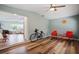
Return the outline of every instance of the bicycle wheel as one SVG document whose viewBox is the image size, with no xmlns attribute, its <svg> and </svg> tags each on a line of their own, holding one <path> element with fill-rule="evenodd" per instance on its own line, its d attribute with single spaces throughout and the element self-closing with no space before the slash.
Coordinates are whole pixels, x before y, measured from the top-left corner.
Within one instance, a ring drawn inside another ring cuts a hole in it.
<svg viewBox="0 0 79 59">
<path fill-rule="evenodd" d="M 41 34 L 40 35 L 40 39 L 44 38 L 45 34 L 43 33 Z"/>
<path fill-rule="evenodd" d="M 37 35 L 33 34 L 31 34 L 30 39 L 32 41 L 36 41 L 37 39 Z"/>
<path fill-rule="evenodd" d="M 45 33 L 42 33 L 42 38 L 45 38 Z"/>
</svg>

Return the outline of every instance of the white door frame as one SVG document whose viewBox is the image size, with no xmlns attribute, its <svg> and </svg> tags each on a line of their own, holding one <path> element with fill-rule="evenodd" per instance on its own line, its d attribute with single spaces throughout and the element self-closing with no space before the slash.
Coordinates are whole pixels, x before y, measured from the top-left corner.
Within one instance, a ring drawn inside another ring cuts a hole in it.
<svg viewBox="0 0 79 59">
<path fill-rule="evenodd" d="M 28 37 L 28 18 L 26 17 L 24 17 L 24 39 L 26 40 L 30 39 Z"/>
</svg>

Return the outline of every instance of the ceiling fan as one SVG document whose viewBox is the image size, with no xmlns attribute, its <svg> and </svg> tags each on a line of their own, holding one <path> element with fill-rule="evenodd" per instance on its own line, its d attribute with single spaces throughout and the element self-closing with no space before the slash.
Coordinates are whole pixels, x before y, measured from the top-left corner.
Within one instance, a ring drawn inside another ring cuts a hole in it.
<svg viewBox="0 0 79 59">
<path fill-rule="evenodd" d="M 66 5 L 60 5 L 54 4 L 50 4 L 49 12 L 50 11 L 57 11 L 57 8 L 66 7 Z"/>
<path fill-rule="evenodd" d="M 47 13 L 48 14 L 51 12 L 57 11 L 58 9 L 59 8 L 66 7 L 66 5 L 56 4 L 49 4 L 49 6 L 48 4 L 46 8 L 45 5 L 42 9 L 43 12 L 46 12 L 44 13 L 42 13 L 43 18 L 46 14 Z"/>
</svg>

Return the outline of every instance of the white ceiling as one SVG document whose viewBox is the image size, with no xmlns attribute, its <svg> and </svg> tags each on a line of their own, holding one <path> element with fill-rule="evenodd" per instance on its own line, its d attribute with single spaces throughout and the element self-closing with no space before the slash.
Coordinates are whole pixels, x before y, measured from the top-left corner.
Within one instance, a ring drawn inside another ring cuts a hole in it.
<svg viewBox="0 0 79 59">
<path fill-rule="evenodd" d="M 71 16 L 79 14 L 79 4 L 69 4 L 71 5 L 67 4 L 66 7 L 60 8 L 59 7 L 58 11 L 54 12 L 50 12 L 48 11 L 50 7 L 50 5 L 48 4 L 7 4 L 5 5 L 11 7 L 24 10 L 29 11 L 35 12 L 41 15 L 42 15 L 46 16 L 44 17 L 48 19 L 57 18 L 64 17 Z"/>
</svg>

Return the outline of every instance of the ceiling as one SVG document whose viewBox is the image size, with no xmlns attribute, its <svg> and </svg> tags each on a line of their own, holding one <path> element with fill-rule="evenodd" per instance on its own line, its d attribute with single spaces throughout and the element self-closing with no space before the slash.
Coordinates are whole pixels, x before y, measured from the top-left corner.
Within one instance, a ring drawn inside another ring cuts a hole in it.
<svg viewBox="0 0 79 59">
<path fill-rule="evenodd" d="M 79 14 L 79 4 L 67 4 L 66 7 L 60 8 L 55 12 L 50 12 L 48 11 L 50 7 L 50 4 L 6 4 L 6 6 L 10 7 L 24 10 L 34 12 L 39 14 L 43 16 L 48 19 L 57 18 L 64 17 L 71 16 Z"/>
</svg>

